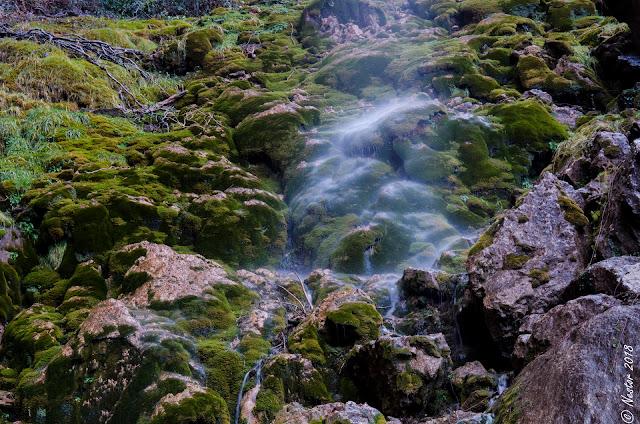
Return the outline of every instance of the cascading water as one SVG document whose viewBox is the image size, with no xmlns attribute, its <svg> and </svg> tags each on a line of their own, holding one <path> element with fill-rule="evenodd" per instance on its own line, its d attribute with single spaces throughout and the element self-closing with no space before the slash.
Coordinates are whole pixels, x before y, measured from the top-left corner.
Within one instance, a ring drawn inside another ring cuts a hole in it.
<svg viewBox="0 0 640 424">
<path fill-rule="evenodd" d="M 430 268 L 443 250 L 461 238 L 461 234 L 448 221 L 445 214 L 447 207 L 437 184 L 415 178 L 415 167 L 428 168 L 435 165 L 423 160 L 418 166 L 412 158 L 413 153 L 431 150 L 426 144 L 413 144 L 412 134 L 404 135 L 401 131 L 404 126 L 418 132 L 443 113 L 442 104 L 422 95 L 391 100 L 350 120 L 344 121 L 327 130 L 321 130 L 308 140 L 307 147 L 313 152 L 308 162 L 302 162 L 298 168 L 301 180 L 297 190 L 290 200 L 293 247 L 304 257 L 298 258 L 298 263 L 305 263 L 305 268 L 331 267 L 335 270 L 368 276 L 382 272 L 400 272 L 408 266 Z M 450 119 L 478 120 L 475 124 L 482 126 L 487 123 L 473 117 L 453 116 Z M 406 167 L 413 167 L 410 174 Z"/>
<path fill-rule="evenodd" d="M 241 407 L 243 396 L 244 389 L 252 372 L 256 374 L 256 386 L 259 386 L 261 383 L 261 376 L 262 360 L 259 360 L 254 367 L 251 368 L 244 376 L 238 396 L 237 401 L 235 413 L 235 424 L 239 423 Z"/>
</svg>

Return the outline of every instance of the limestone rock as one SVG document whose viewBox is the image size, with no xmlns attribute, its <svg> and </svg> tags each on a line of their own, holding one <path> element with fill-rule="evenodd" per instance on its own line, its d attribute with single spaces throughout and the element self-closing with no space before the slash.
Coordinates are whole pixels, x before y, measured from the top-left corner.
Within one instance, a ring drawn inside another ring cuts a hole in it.
<svg viewBox="0 0 640 424">
<path fill-rule="evenodd" d="M 640 258 L 633 256 L 621 256 L 619 257 L 613 257 L 594 264 L 587 268 L 582 275 L 571 283 L 565 292 L 565 298 L 569 299 L 587 294 L 598 293 L 604 293 L 613 296 L 617 296 L 626 295 L 632 298 L 640 294 Z"/>
<path fill-rule="evenodd" d="M 479 412 L 483 412 L 487 407 L 489 399 L 495 392 L 497 385 L 497 381 L 495 377 L 487 371 L 479 361 L 473 361 L 455 369 L 451 381 L 456 392 L 459 397 L 465 410 L 471 410 Z M 477 397 L 486 397 L 486 402 L 477 402 Z M 469 408 L 465 407 L 467 404 Z"/>
<path fill-rule="evenodd" d="M 127 247 L 124 250 L 132 250 L 138 248 L 146 249 L 146 255 L 138 259 L 135 265 L 130 268 L 125 276 L 135 273 L 146 273 L 149 280 L 143 284 L 132 294 L 123 297 L 123 301 L 129 305 L 139 307 L 149 306 L 153 302 L 173 302 L 177 299 L 189 296 L 207 296 L 206 292 L 211 289 L 213 284 L 238 284 L 231 280 L 222 266 L 215 262 L 207 259 L 200 255 L 193 255 L 177 254 L 170 246 L 156 244 L 144 241 Z"/>
<path fill-rule="evenodd" d="M 516 208 L 503 215 L 495 226 L 486 232 L 471 250 L 472 255 L 467 263 L 472 298 L 466 298 L 466 309 L 475 301 L 480 302 L 485 321 L 492 338 L 497 342 L 504 357 L 509 357 L 518 334 L 518 329 L 527 315 L 546 312 L 560 302 L 562 293 L 568 285 L 583 269 L 589 255 L 589 240 L 583 228 L 589 222 L 582 212 L 583 201 L 579 194 L 568 184 L 560 181 L 550 173 L 545 173 L 533 189 L 518 201 Z"/>
<path fill-rule="evenodd" d="M 471 412 L 467 411 L 458 410 L 439 418 L 430 419 L 420 423 L 423 424 L 489 424 L 493 422 L 493 415 L 491 414 Z"/>
<path fill-rule="evenodd" d="M 494 409 L 496 413 L 496 422 L 508 422 L 531 423 L 539 422 L 560 423 L 585 423 L 600 424 L 620 422 L 620 413 L 626 409 L 634 412 L 633 407 L 627 407 L 622 399 L 628 394 L 627 387 L 633 387 L 639 381 L 640 371 L 634 366 L 632 371 L 625 366 L 625 357 L 635 361 L 640 340 L 640 306 L 617 306 L 592 318 L 572 331 L 557 344 L 527 365 L 517 377 L 514 384 L 503 395 Z M 630 396 L 635 400 L 636 394 Z"/>
<path fill-rule="evenodd" d="M 360 405 L 350 401 L 346 403 L 331 403 L 317 406 L 311 409 L 307 409 L 298 403 L 292 403 L 285 406 L 278 414 L 274 422 L 276 424 L 310 424 L 313 422 L 337 423 L 364 424 L 392 423 L 396 420 L 390 421 L 385 421 L 380 411 L 365 404 Z"/>
<path fill-rule="evenodd" d="M 536 314 L 528 316 L 519 330 L 521 334 L 517 339 L 512 357 L 512 361 L 517 369 L 521 369 L 524 365 L 532 360 L 538 355 L 559 343 L 566 335 L 570 331 L 592 317 L 601 313 L 614 306 L 620 305 L 619 301 L 611 296 L 599 294 L 582 297 L 555 307 L 545 314 Z"/>
</svg>

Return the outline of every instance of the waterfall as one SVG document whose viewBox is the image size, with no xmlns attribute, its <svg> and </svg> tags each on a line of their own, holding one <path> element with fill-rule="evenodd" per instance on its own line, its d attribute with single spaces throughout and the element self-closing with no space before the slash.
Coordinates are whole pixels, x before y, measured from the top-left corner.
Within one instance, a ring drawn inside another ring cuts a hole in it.
<svg viewBox="0 0 640 424">
<path fill-rule="evenodd" d="M 235 413 L 235 424 L 239 423 L 241 404 L 243 396 L 244 389 L 251 373 L 255 371 L 256 379 L 256 385 L 260 385 L 261 376 L 262 360 L 259 360 L 254 367 L 251 368 L 245 375 L 243 379 L 241 387 L 238 395 Z"/>
</svg>

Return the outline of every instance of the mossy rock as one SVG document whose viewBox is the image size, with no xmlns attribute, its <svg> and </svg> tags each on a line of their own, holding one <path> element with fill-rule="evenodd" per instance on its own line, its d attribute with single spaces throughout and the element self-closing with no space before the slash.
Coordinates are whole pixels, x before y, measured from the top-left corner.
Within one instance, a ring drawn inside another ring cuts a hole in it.
<svg viewBox="0 0 640 424">
<path fill-rule="evenodd" d="M 292 104 L 287 105 L 278 105 L 266 111 L 248 117 L 241 122 L 234 131 L 234 140 L 241 155 L 251 158 L 261 157 L 266 159 L 267 164 L 281 172 L 288 168 L 300 154 L 304 147 L 304 140 L 299 133 L 301 127 L 312 124 L 317 121 L 319 112 L 314 108 L 302 108 Z"/>
<path fill-rule="evenodd" d="M 577 203 L 568 197 L 564 196 L 558 196 L 558 202 L 560 206 L 564 212 L 564 216 L 566 221 L 579 228 L 584 228 L 589 224 L 589 220 L 584 214 L 583 210 L 577 205 Z"/>
<path fill-rule="evenodd" d="M 505 256 L 503 265 L 503 269 L 510 270 L 516 270 L 521 268 L 531 257 L 527 255 L 518 255 L 510 254 Z"/>
<path fill-rule="evenodd" d="M 73 219 L 74 223 L 73 238 L 73 245 L 77 253 L 90 255 L 103 252 L 113 247 L 112 232 L 112 225 L 109 216 L 109 211 L 104 205 L 98 204 L 96 205 L 88 205 L 79 207 L 74 214 Z"/>
<path fill-rule="evenodd" d="M 548 13 L 548 21 L 555 31 L 568 31 L 575 28 L 575 21 L 588 16 L 596 15 L 596 7 L 593 1 L 587 0 L 576 0 L 566 1 L 556 0 L 551 2 Z"/>
<path fill-rule="evenodd" d="M 519 33 L 530 33 L 536 35 L 542 35 L 542 31 L 534 21 L 530 19 L 522 17 L 496 13 L 479 22 L 474 31 L 475 34 L 481 34 L 491 36 L 512 36 Z"/>
<path fill-rule="evenodd" d="M 226 343 L 209 340 L 203 340 L 196 345 L 197 354 L 200 360 L 206 367 L 206 372 L 207 386 L 216 391 L 222 398 L 228 406 L 230 416 L 234 413 L 237 394 L 240 390 L 244 374 L 246 370 L 245 361 L 242 355 L 237 352 L 230 350 Z"/>
<path fill-rule="evenodd" d="M 150 420 L 148 424 L 159 424 L 169 422 L 179 424 L 189 424 L 194 422 L 230 424 L 230 417 L 225 402 L 215 391 L 210 390 L 204 393 L 199 392 L 190 397 L 184 399 L 176 404 L 172 403 L 164 404 L 164 411 Z"/>
<path fill-rule="evenodd" d="M 492 223 L 486 231 L 480 236 L 475 244 L 471 248 L 468 253 L 469 256 L 473 256 L 493 244 L 493 237 L 501 227 L 503 220 L 498 218 L 494 223 Z"/>
<path fill-rule="evenodd" d="M 0 262 L 0 322 L 7 322 L 15 315 L 21 305 L 22 302 L 20 286 L 20 278 L 17 272 L 11 265 Z"/>
<path fill-rule="evenodd" d="M 313 323 L 308 323 L 304 329 L 298 333 L 290 335 L 287 344 L 291 353 L 298 353 L 315 363 L 322 364 L 326 363 L 325 353 L 319 342 L 319 339 L 317 325 Z"/>
<path fill-rule="evenodd" d="M 463 23 L 467 24 L 480 21 L 493 13 L 503 12 L 508 14 L 533 18 L 536 11 L 541 8 L 539 0 L 463 0 L 459 6 L 460 17 Z"/>
<path fill-rule="evenodd" d="M 368 303 L 356 302 L 349 302 L 341 304 L 337 310 L 327 311 L 327 322 L 329 338 L 328 342 L 335 346 L 351 345 L 353 342 L 362 343 L 377 339 L 380 333 L 380 327 L 382 324 L 382 318 L 373 305 Z"/>
<path fill-rule="evenodd" d="M 509 141 L 518 145 L 530 152 L 544 152 L 550 149 L 549 142 L 564 140 L 567 136 L 567 132 L 546 109 L 534 100 L 527 100 L 508 104 L 496 105 L 489 109 L 489 113 L 501 119 L 505 127 L 506 136 Z"/>
<path fill-rule="evenodd" d="M 488 76 L 484 76 L 477 74 L 466 74 L 460 80 L 459 85 L 469 89 L 469 92 L 473 97 L 481 99 L 487 98 L 493 90 L 499 89 L 501 87 L 495 79 Z"/>
<path fill-rule="evenodd" d="M 561 95 L 572 89 L 573 85 L 571 81 L 551 71 L 542 59 L 532 56 L 526 56 L 519 59 L 516 69 L 520 83 L 524 89 L 528 90 L 533 89 L 540 89 L 555 94 Z"/>
<path fill-rule="evenodd" d="M 185 45 L 185 51 L 186 57 L 190 60 L 197 66 L 202 66 L 205 56 L 212 50 L 214 46 L 222 41 L 222 38 L 218 31 L 208 28 L 205 29 L 194 31 L 187 34 L 184 39 Z"/>
<path fill-rule="evenodd" d="M 46 350 L 59 345 L 63 335 L 62 331 L 59 326 L 61 323 L 62 315 L 56 311 L 54 307 L 36 304 L 17 315 L 12 321 L 7 324 L 3 338 L 5 348 L 15 352 L 22 352 L 22 355 L 34 355 L 38 352 Z M 18 356 L 12 356 L 13 360 L 17 360 L 24 364 L 26 357 L 17 355 Z"/>
<path fill-rule="evenodd" d="M 315 82 L 326 85 L 338 90 L 357 95 L 361 94 L 363 90 L 372 84 L 372 79 L 383 76 L 386 68 L 391 62 L 392 58 L 385 53 L 362 50 L 345 54 L 335 53 L 324 60 L 322 68 L 315 76 Z"/>
</svg>

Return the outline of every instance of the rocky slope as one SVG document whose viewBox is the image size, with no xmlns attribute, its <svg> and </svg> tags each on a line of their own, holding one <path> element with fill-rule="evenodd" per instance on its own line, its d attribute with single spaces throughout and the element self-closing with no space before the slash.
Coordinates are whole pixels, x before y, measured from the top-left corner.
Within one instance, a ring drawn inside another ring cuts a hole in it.
<svg viewBox="0 0 640 424">
<path fill-rule="evenodd" d="M 639 262 L 640 66 L 636 1 L 580 0 L 330 0 L 221 2 L 55 1 L 28 0 L 0 5 L 0 365 L 0 423 L 435 423 L 634 422 L 637 381 Z"/>
</svg>

